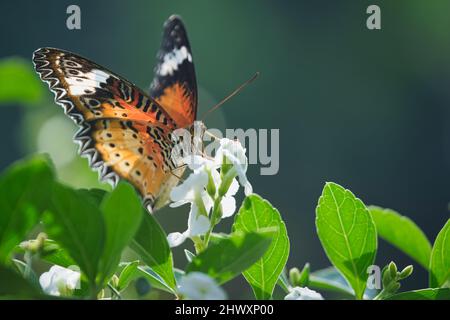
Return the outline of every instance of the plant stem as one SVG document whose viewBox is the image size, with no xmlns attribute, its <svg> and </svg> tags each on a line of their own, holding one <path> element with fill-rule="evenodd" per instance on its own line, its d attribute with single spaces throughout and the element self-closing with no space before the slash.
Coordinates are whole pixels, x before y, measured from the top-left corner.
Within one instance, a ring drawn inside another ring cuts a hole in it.
<svg viewBox="0 0 450 320">
<path fill-rule="evenodd" d="M 26 263 L 26 267 L 24 271 L 24 277 L 28 279 L 29 278 L 31 273 L 32 267 L 33 254 L 29 251 L 26 251 L 24 255 L 24 259 Z"/>
<path fill-rule="evenodd" d="M 206 234 L 205 235 L 203 243 L 204 243 L 204 247 L 207 248 L 209 243 L 211 234 L 215 226 L 217 225 L 221 218 L 222 213 L 221 210 L 221 202 L 223 197 L 219 195 L 214 201 L 214 205 L 213 210 L 211 217 L 211 223 L 210 228 Z"/>
</svg>

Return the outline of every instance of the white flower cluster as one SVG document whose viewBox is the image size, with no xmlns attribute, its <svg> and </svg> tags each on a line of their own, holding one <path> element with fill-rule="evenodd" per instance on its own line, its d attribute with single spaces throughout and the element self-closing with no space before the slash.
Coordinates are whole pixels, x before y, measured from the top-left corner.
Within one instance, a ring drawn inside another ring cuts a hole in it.
<svg viewBox="0 0 450 320">
<path fill-rule="evenodd" d="M 182 233 L 175 232 L 168 235 L 168 241 L 171 247 L 175 247 L 179 245 L 189 238 L 195 242 L 199 237 L 207 233 L 223 218 L 232 216 L 236 210 L 236 202 L 234 197 L 239 188 L 239 182 L 244 188 L 245 194 L 248 195 L 252 193 L 252 187 L 246 176 L 248 165 L 245 148 L 243 148 L 239 141 L 224 138 L 220 140 L 220 146 L 212 159 L 198 155 L 190 155 L 183 158 L 183 162 L 193 171 L 187 179 L 179 185 L 172 189 L 170 196 L 172 201 L 171 207 L 177 207 L 189 203 L 191 207 L 189 214 L 188 225 L 188 229 Z"/>
</svg>

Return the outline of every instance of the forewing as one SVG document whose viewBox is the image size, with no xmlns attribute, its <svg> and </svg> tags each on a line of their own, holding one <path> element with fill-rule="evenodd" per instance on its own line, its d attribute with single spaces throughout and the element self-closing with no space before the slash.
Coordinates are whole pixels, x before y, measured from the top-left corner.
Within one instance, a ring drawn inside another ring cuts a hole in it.
<svg viewBox="0 0 450 320">
<path fill-rule="evenodd" d="M 137 87 L 127 80 L 83 57 L 63 50 L 51 48 L 42 48 L 35 51 L 33 59 L 36 70 L 43 81 L 47 83 L 55 95 L 55 101 L 63 107 L 66 113 L 78 124 L 87 121 L 109 118 L 137 121 L 144 121 L 149 123 L 171 127 L 177 126 L 159 104 Z"/>
<path fill-rule="evenodd" d="M 160 207 L 167 202 L 167 194 L 171 187 L 177 184 L 180 170 L 175 167 L 171 159 L 172 142 L 171 133 L 176 124 L 160 105 L 130 82 L 91 61 L 72 53 L 57 49 L 43 48 L 36 51 L 33 59 L 36 69 L 42 80 L 48 83 L 55 96 L 55 101 L 63 107 L 66 113 L 81 127 L 74 138 L 80 144 L 80 154 L 88 158 L 90 166 L 98 171 L 101 179 L 116 185 L 120 178 L 127 180 L 140 192 L 146 205 L 151 208 Z"/>
</svg>

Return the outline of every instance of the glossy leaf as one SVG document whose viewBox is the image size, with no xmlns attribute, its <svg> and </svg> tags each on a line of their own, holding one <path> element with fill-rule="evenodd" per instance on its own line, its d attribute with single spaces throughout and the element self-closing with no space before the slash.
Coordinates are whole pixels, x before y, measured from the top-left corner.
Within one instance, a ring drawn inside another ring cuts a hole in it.
<svg viewBox="0 0 450 320">
<path fill-rule="evenodd" d="M 105 226 L 105 242 L 102 257 L 99 263 L 99 270 L 103 281 L 107 281 L 113 275 L 119 264 L 122 252 L 132 239 L 140 224 L 143 213 L 141 202 L 132 186 L 122 181 L 114 190 L 103 198 L 100 208 L 103 214 L 103 218 Z"/>
<path fill-rule="evenodd" d="M 134 262 L 127 263 L 123 269 L 122 270 L 119 276 L 118 288 L 116 288 L 120 291 L 126 289 L 131 281 L 136 278 L 137 274 L 137 269 L 139 265 L 139 261 L 132 261 Z"/>
<path fill-rule="evenodd" d="M 260 259 L 268 249 L 272 240 L 273 233 L 248 233 L 236 232 L 228 237 L 218 240 L 210 245 L 207 249 L 195 256 L 187 267 L 186 272 L 191 272 L 195 271 L 205 273 L 215 279 L 218 283 L 222 284 L 232 279 L 246 270 Z"/>
<path fill-rule="evenodd" d="M 164 231 L 154 217 L 149 214 L 145 214 L 142 220 L 140 227 L 130 245 L 131 248 L 140 256 L 141 260 L 153 270 L 172 290 L 176 290 L 176 283 L 174 275 L 172 254 L 167 241 L 167 237 Z"/>
<path fill-rule="evenodd" d="M 377 238 L 376 229 L 370 213 L 361 200 L 357 198 L 348 190 L 334 183 L 326 183 L 316 209 L 316 224 L 318 235 L 328 257 L 333 264 L 343 275 L 353 288 L 357 299 L 362 299 L 365 289 L 368 276 L 367 272 L 367 268 L 374 263 L 377 247 Z"/>
<path fill-rule="evenodd" d="M 450 288 L 428 288 L 426 289 L 416 290 L 404 292 L 390 296 L 385 300 L 450 300 Z"/>
<path fill-rule="evenodd" d="M 433 246 L 430 262 L 430 287 L 436 288 L 439 287 L 450 287 L 450 218 L 444 226 L 437 236 Z"/>
<path fill-rule="evenodd" d="M 0 104 L 5 103 L 36 103 L 43 97 L 43 86 L 33 68 L 32 63 L 28 60 L 17 58 L 10 58 L 6 59 L 0 60 Z"/>
<path fill-rule="evenodd" d="M 273 239 L 269 247 L 262 258 L 244 272 L 243 274 L 248 283 L 250 284 L 257 299 L 270 299 L 279 277 L 285 267 L 289 254 L 290 247 L 286 227 L 279 212 L 267 201 L 262 198 L 259 195 L 253 194 L 245 198 L 245 199 L 235 219 L 233 230 L 247 233 L 250 232 L 260 232 L 265 229 L 272 228 L 276 231 L 272 234 Z"/>
<path fill-rule="evenodd" d="M 99 261 L 103 251 L 105 236 L 105 228 L 101 211 L 97 208 L 92 200 L 82 192 L 77 191 L 60 184 L 55 184 L 53 189 L 51 209 L 44 216 L 44 221 L 48 235 L 59 243 L 70 255 L 85 274 L 89 280 L 91 287 L 95 286 L 98 269 Z M 100 288 L 93 288 L 97 290 Z"/>
<path fill-rule="evenodd" d="M 428 269 L 431 252 L 431 245 L 425 234 L 423 232 L 412 220 L 405 216 L 403 216 L 392 210 L 371 206 L 369 209 L 376 226 L 378 234 L 380 237 L 394 246 L 400 249 L 419 263 L 425 268 Z"/>
<path fill-rule="evenodd" d="M 35 156 L 35 157 L 15 163 L 6 170 L 0 178 L 0 263 L 6 263 L 12 251 L 25 237 L 30 230 L 36 225 L 43 210 L 48 206 L 54 177 L 52 169 L 47 158 L 43 156 Z"/>
</svg>

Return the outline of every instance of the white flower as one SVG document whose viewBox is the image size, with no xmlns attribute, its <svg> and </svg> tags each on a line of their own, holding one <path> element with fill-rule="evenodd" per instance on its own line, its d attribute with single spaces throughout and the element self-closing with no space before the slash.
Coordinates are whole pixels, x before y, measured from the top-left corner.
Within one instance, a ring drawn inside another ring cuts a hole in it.
<svg viewBox="0 0 450 320">
<path fill-rule="evenodd" d="M 44 292 L 50 295 L 57 296 L 70 296 L 74 289 L 79 288 L 80 284 L 80 272 L 54 265 L 50 269 L 49 271 L 42 274 L 39 279 L 39 282 Z"/>
<path fill-rule="evenodd" d="M 208 182 L 208 175 L 206 171 L 202 170 L 198 170 L 193 173 L 181 184 L 173 188 L 170 195 L 173 202 L 170 206 L 173 207 L 177 207 L 187 203 L 191 203 L 191 209 L 189 213 L 188 228 L 185 232 L 181 233 L 177 232 L 169 234 L 167 238 L 170 246 L 174 247 L 178 246 L 188 238 L 205 234 L 209 230 L 210 222 L 206 215 L 212 206 L 212 201 L 205 190 L 205 188 Z M 200 212 L 203 210 L 207 212 Z M 203 208 L 199 208 L 200 205 Z"/>
<path fill-rule="evenodd" d="M 219 166 L 215 161 L 214 159 L 210 159 L 197 155 L 193 154 L 195 155 L 190 155 L 186 156 L 182 159 L 182 163 L 188 166 L 192 171 L 196 171 L 200 170 L 204 168 L 212 169 L 213 168 L 218 168 Z"/>
<path fill-rule="evenodd" d="M 193 300 L 222 300 L 226 299 L 226 294 L 222 288 L 216 283 L 214 279 L 203 273 L 197 272 L 191 272 L 183 277 L 180 281 L 179 286 L 179 293 L 182 294 L 185 298 Z"/>
<path fill-rule="evenodd" d="M 245 148 L 244 150 L 238 141 L 226 139 L 221 139 L 221 148 L 218 150 L 214 159 L 210 159 L 197 155 L 190 155 L 183 158 L 183 162 L 192 170 L 197 174 L 202 171 L 206 172 L 212 179 L 215 189 L 218 190 L 222 183 L 222 179 L 220 174 L 217 170 L 222 164 L 224 155 L 232 156 L 232 149 L 237 149 L 238 157 L 236 163 L 238 163 L 240 168 L 240 161 L 246 164 Z M 233 177 L 226 193 L 222 198 L 221 202 L 222 212 L 222 219 L 233 215 L 236 209 L 236 203 L 234 196 L 237 192 L 240 186 L 234 177 L 236 173 Z M 204 196 L 205 206 L 208 211 L 212 206 L 211 198 Z M 251 192 L 251 185 L 247 182 L 247 189 L 249 185 L 250 194 Z M 223 149 L 222 145 L 229 146 Z M 245 171 L 243 175 L 246 181 Z"/>
<path fill-rule="evenodd" d="M 167 236 L 167 239 L 170 247 L 175 247 L 181 245 L 186 239 L 205 234 L 209 230 L 210 226 L 210 222 L 207 216 L 199 214 L 198 209 L 195 203 L 191 203 L 191 210 L 189 214 L 188 223 L 188 229 L 182 233 L 177 232 L 171 233 Z"/>
<path fill-rule="evenodd" d="M 246 154 L 246 149 L 242 147 L 241 143 L 237 140 L 231 140 L 226 138 L 220 139 L 220 146 L 218 150 L 215 157 L 215 161 L 219 163 L 223 163 L 225 159 L 225 163 L 232 164 L 232 172 L 235 176 L 237 175 L 240 183 L 244 188 L 245 195 L 250 195 L 253 191 L 252 187 L 246 176 L 248 165 Z"/>
<path fill-rule="evenodd" d="M 284 300 L 323 300 L 323 298 L 321 294 L 317 292 L 306 287 L 295 287 L 290 289 L 290 293 L 285 296 Z"/>
<path fill-rule="evenodd" d="M 236 212 L 236 201 L 234 197 L 239 188 L 239 184 L 235 177 L 238 177 L 240 183 L 244 186 L 246 195 L 252 193 L 252 188 L 245 175 L 248 166 L 244 148 L 237 140 L 221 139 L 219 149 L 217 150 L 215 158 L 210 158 L 196 154 L 190 154 L 182 158 L 182 162 L 186 165 L 193 171 L 186 180 L 176 187 L 172 189 L 170 197 L 173 202 L 169 206 L 176 207 L 186 204 L 190 204 L 191 208 L 189 214 L 188 229 L 182 233 L 176 232 L 169 234 L 167 238 L 170 246 L 175 247 L 181 244 L 188 238 L 198 237 L 206 234 L 211 228 L 210 214 L 215 204 L 220 206 L 220 208 L 214 207 L 214 215 L 211 219 L 215 225 L 223 218 L 230 217 Z M 219 168 L 226 171 L 218 172 Z"/>
<path fill-rule="evenodd" d="M 173 202 L 170 206 L 173 207 L 177 207 L 187 203 L 193 203 L 197 200 L 201 198 L 205 188 L 208 182 L 208 174 L 204 171 L 198 171 L 193 173 L 182 183 L 171 190 L 170 197 Z"/>
</svg>

